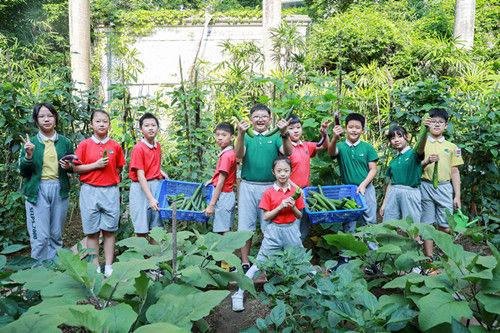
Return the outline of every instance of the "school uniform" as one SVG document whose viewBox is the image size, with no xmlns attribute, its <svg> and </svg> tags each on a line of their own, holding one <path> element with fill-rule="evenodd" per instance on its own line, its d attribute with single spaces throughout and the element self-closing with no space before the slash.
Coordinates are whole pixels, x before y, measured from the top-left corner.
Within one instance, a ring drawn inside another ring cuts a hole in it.
<svg viewBox="0 0 500 333">
<path fill-rule="evenodd" d="M 444 228 L 448 228 L 446 212 L 453 214 L 453 188 L 451 182 L 451 168 L 464 164 L 461 154 L 461 150 L 454 144 L 448 141 L 443 137 L 436 139 L 428 136 L 425 148 L 425 158 L 432 154 L 438 154 L 439 158 L 438 167 L 438 176 L 439 184 L 437 190 L 433 185 L 433 177 L 434 163 L 429 164 L 424 168 L 422 176 L 422 183 L 420 188 L 422 200 L 422 211 L 421 222 L 428 224 L 436 224 Z"/>
<path fill-rule="evenodd" d="M 138 170 L 143 170 L 147 181 L 147 185 L 153 196 L 156 197 L 162 177 L 161 171 L 161 145 L 157 142 L 151 144 L 143 138 L 135 145 L 131 153 L 129 169 L 129 177 L 132 181 L 129 194 L 129 203 L 130 217 L 133 224 L 135 233 L 148 233 L 152 228 L 163 226 L 158 211 L 151 209 L 148 199 L 143 191 L 137 175 Z"/>
<path fill-rule="evenodd" d="M 260 133 L 254 131 L 254 137 L 252 138 L 247 135 L 244 136 L 245 153 L 243 160 L 241 175 L 242 181 L 240 182 L 238 204 L 238 231 L 255 231 L 256 227 L 256 221 L 259 220 L 261 225 L 261 230 L 265 229 L 267 223 L 263 218 L 259 205 L 260 200 L 264 192 L 273 185 L 275 178 L 272 172 L 272 166 L 274 161 L 278 156 L 280 147 L 282 146 L 282 139 L 279 132 L 267 138 L 265 135 L 268 131 Z"/>
<path fill-rule="evenodd" d="M 422 209 L 421 206 L 421 196 L 420 189 L 422 170 L 421 163 L 423 159 L 423 154 L 419 155 L 411 148 L 407 146 L 394 158 L 390 161 L 386 174 L 391 180 L 391 184 L 387 194 L 386 204 L 384 212 L 383 221 L 403 219 L 409 217 L 416 223 L 420 223 Z"/>
<path fill-rule="evenodd" d="M 211 180 L 213 187 L 217 186 L 220 174 L 222 172 L 226 173 L 226 177 L 217 201 L 215 205 L 215 212 L 213 222 L 213 232 L 225 232 L 230 231 L 234 221 L 236 200 L 234 191 L 234 187 L 236 180 L 237 165 L 236 156 L 232 146 L 228 146 L 220 152 L 215 172 Z"/>
<path fill-rule="evenodd" d="M 19 166 L 20 172 L 23 177 L 23 184 L 22 189 L 26 200 L 25 203 L 28 233 L 30 238 L 31 252 L 31 257 L 39 261 L 52 260 L 56 257 L 56 252 L 62 245 L 62 231 L 67 215 L 69 191 L 69 183 L 68 172 L 59 166 L 59 161 L 64 155 L 73 154 L 73 147 L 70 141 L 65 137 L 56 133 L 51 137 L 47 137 L 40 132 L 29 139 L 35 146 L 32 159 L 26 159 L 24 147 L 21 151 Z"/>
<path fill-rule="evenodd" d="M 273 219 L 269 223 L 264 231 L 264 238 L 261 244 L 257 257 L 257 261 L 264 261 L 275 252 L 283 249 L 289 246 L 303 247 L 300 235 L 300 220 L 297 219 L 291 207 L 286 207 L 279 212 L 277 216 Z M 292 196 L 295 192 L 295 188 L 289 184 L 287 188 L 283 189 L 274 183 L 270 188 L 265 191 L 260 202 L 259 207 L 265 211 L 271 211 L 280 205 L 283 200 Z M 303 194 L 295 201 L 295 205 L 298 210 L 301 210 L 306 206 L 304 205 Z"/>
<path fill-rule="evenodd" d="M 101 230 L 112 232 L 117 231 L 120 214 L 120 195 L 118 185 L 120 181 L 119 169 L 123 168 L 125 161 L 122 148 L 117 142 L 107 137 L 101 140 L 94 136 L 84 140 L 79 144 L 75 152 L 78 158 L 74 163 L 83 165 L 93 163 L 102 158 L 105 150 L 109 160 L 108 164 L 103 168 L 80 174 L 80 181 L 82 182 L 79 199 L 83 230 L 86 235 L 98 233 Z"/>
<path fill-rule="evenodd" d="M 359 186 L 367 176 L 369 171 L 369 162 L 374 162 L 378 161 L 378 156 L 373 146 L 366 142 L 359 140 L 353 144 L 346 140 L 337 144 L 338 154 L 333 157 L 338 159 L 341 179 L 343 184 L 351 184 Z M 362 224 L 372 224 L 376 223 L 376 213 L 377 207 L 375 189 L 371 182 L 366 188 L 364 196 L 367 208 L 363 213 Z M 354 232 L 356 225 L 356 221 L 351 221 L 343 224 L 343 228 L 344 232 Z"/>
<path fill-rule="evenodd" d="M 298 186 L 304 188 L 310 185 L 310 159 L 315 156 L 317 151 L 317 146 L 315 142 L 304 142 L 300 140 L 296 142 L 292 142 L 293 149 L 292 153 L 289 157 L 292 165 L 292 170 L 290 180 Z M 304 240 L 310 232 L 310 223 L 307 215 L 304 211 L 300 223 L 301 240 Z"/>
</svg>

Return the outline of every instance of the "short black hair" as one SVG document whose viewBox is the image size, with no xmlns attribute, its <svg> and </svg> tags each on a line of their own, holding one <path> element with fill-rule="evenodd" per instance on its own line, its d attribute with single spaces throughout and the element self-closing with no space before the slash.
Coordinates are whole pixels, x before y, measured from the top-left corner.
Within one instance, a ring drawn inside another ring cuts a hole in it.
<svg viewBox="0 0 500 333">
<path fill-rule="evenodd" d="M 387 138 L 390 140 L 396 136 L 396 135 L 398 136 L 407 137 L 407 132 L 403 127 L 398 124 L 391 124 L 388 131 Z"/>
<path fill-rule="evenodd" d="M 109 121 L 110 121 L 110 117 L 108 113 L 105 111 L 101 109 L 95 109 L 97 110 L 93 110 L 91 114 L 90 121 L 91 122 L 93 121 L 95 114 L 100 113 L 106 115 Z"/>
<path fill-rule="evenodd" d="M 357 113 L 354 112 L 350 113 L 346 116 L 345 121 L 346 127 L 348 123 L 353 120 L 358 121 L 361 123 L 363 129 L 365 126 L 365 117 L 362 115 L 358 113 Z"/>
<path fill-rule="evenodd" d="M 216 126 L 215 131 L 219 130 L 224 131 L 232 135 L 234 135 L 234 127 L 232 124 L 225 122 L 221 122 L 223 123 L 220 123 Z"/>
<path fill-rule="evenodd" d="M 55 119 L 55 124 L 57 127 L 58 121 L 58 114 L 55 108 L 51 103 L 45 103 L 40 103 L 36 104 L 33 108 L 32 119 L 33 119 L 36 126 L 38 126 L 38 115 L 40 111 L 41 108 L 44 107 L 48 109 L 54 117 Z"/>
<path fill-rule="evenodd" d="M 147 112 L 141 116 L 139 120 L 139 125 L 141 129 L 144 121 L 144 120 L 149 119 L 154 119 L 158 127 L 159 127 L 159 122 L 156 116 L 151 113 Z"/>
<path fill-rule="evenodd" d="M 434 108 L 429 111 L 429 116 L 432 118 L 437 117 L 441 118 L 445 120 L 445 122 L 448 122 L 449 116 L 448 112 L 445 109 L 441 108 Z"/>
<path fill-rule="evenodd" d="M 267 111 L 268 114 L 271 115 L 271 110 L 265 105 L 261 103 L 257 103 L 252 107 L 250 111 L 250 115 L 257 111 Z"/>
<path fill-rule="evenodd" d="M 275 167 L 278 162 L 283 161 L 287 163 L 290 167 L 291 170 L 292 168 L 291 160 L 286 156 L 278 156 L 273 162 L 272 169 L 274 170 Z"/>
<path fill-rule="evenodd" d="M 291 114 L 288 119 L 285 120 L 291 119 L 290 120 L 290 125 L 299 123 L 300 124 L 302 123 L 300 119 L 297 115 L 293 114 Z"/>
</svg>

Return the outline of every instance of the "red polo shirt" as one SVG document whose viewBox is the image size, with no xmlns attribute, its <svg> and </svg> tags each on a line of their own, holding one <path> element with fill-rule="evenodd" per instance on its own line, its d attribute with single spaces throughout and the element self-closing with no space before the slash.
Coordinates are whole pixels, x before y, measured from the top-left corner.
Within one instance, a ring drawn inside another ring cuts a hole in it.
<svg viewBox="0 0 500 333">
<path fill-rule="evenodd" d="M 288 156 L 292 164 L 292 172 L 290 178 L 290 180 L 300 187 L 303 188 L 309 186 L 310 182 L 310 159 L 316 155 L 317 146 L 315 142 L 301 142 L 297 144 L 293 143 L 293 148 L 292 155 Z"/>
<path fill-rule="evenodd" d="M 219 154 L 219 158 L 216 167 L 216 169 L 211 181 L 214 187 L 215 185 L 216 187 L 218 180 L 220 172 L 225 172 L 227 175 L 224 183 L 222 188 L 222 192 L 233 192 L 233 188 L 236 181 L 237 162 L 235 153 L 232 147 L 227 147 Z"/>
<path fill-rule="evenodd" d="M 295 191 L 295 187 L 289 186 L 289 188 L 284 191 L 275 184 L 263 193 L 260 203 L 258 207 L 266 211 L 270 211 L 274 209 L 280 205 L 283 200 L 293 195 Z M 286 207 L 280 211 L 276 217 L 271 221 L 278 224 L 286 224 L 293 223 L 297 219 L 295 216 L 291 207 Z M 303 199 L 303 194 L 294 202 L 297 209 L 301 210 L 305 207 Z"/>
<path fill-rule="evenodd" d="M 96 169 L 86 173 L 80 174 L 80 181 L 87 184 L 95 186 L 112 186 L 118 184 L 120 181 L 119 170 L 125 165 L 125 161 L 122 148 L 117 142 L 108 138 L 101 141 L 94 137 L 92 137 L 81 141 L 75 152 L 78 158 L 74 163 L 82 165 L 94 163 L 102 157 L 105 149 L 107 151 L 107 155 L 109 158 L 109 162 L 104 168 Z"/>
<path fill-rule="evenodd" d="M 161 145 L 156 141 L 154 145 L 150 145 L 142 140 L 136 144 L 132 150 L 129 168 L 129 177 L 133 182 L 138 182 L 137 170 L 143 170 L 147 180 L 162 179 L 163 177 L 161 173 Z"/>
</svg>

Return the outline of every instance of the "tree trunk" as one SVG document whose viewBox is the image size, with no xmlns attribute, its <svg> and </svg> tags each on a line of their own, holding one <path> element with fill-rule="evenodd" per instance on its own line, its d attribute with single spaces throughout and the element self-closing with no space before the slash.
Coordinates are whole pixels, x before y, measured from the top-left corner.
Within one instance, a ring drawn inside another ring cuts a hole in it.
<svg viewBox="0 0 500 333">
<path fill-rule="evenodd" d="M 475 12 L 476 0 L 456 0 L 455 15 L 454 32 L 454 36 L 457 41 L 457 47 L 467 49 L 472 49 L 473 46 L 474 36 Z"/>
<path fill-rule="evenodd" d="M 83 94 L 90 88 L 90 7 L 89 0 L 69 0 L 69 26 L 70 44 L 72 80 L 78 93 Z"/>
<path fill-rule="evenodd" d="M 273 53 L 272 46 L 271 33 L 271 29 L 279 27 L 281 20 L 281 0 L 263 0 L 263 15 L 262 19 L 263 31 L 262 39 L 264 58 L 264 74 L 269 75 L 274 68 L 276 64 L 273 63 L 272 57 Z"/>
</svg>

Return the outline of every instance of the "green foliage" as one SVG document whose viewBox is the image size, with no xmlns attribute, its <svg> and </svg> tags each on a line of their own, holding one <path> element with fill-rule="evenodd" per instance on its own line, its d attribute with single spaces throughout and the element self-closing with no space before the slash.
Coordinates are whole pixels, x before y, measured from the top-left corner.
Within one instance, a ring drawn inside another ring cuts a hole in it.
<svg viewBox="0 0 500 333">
<path fill-rule="evenodd" d="M 150 233 L 158 244 L 150 245 L 145 238 L 129 238 L 118 242 L 118 246 L 124 247 L 125 251 L 118 257 L 119 261 L 113 264 L 113 275 L 105 280 L 102 274 L 96 272 L 94 263 L 80 260 L 80 256 L 63 249 L 59 250 L 57 264 L 51 268 L 41 267 L 3 274 L 0 278 L 4 286 L 15 287 L 14 292 L 0 298 L 0 309 L 6 313 L 0 326 L 0 332 L 24 331 L 35 322 L 48 330 L 54 330 L 61 324 L 73 327 L 82 327 L 92 332 L 124 332 L 144 326 L 145 332 L 156 327 L 167 327 L 167 323 L 179 331 L 190 330 L 194 322 L 203 318 L 230 293 L 225 289 L 230 281 L 237 281 L 241 287 L 255 294 L 253 283 L 240 272 L 229 273 L 215 265 L 215 260 L 224 260 L 238 266 L 242 263 L 231 253 L 243 245 L 251 235 L 250 233 L 236 233 L 196 235 L 189 232 L 179 232 L 177 242 L 178 264 L 175 275 L 172 269 L 172 235 L 157 227 Z M 150 273 L 159 271 L 160 267 L 165 269 L 162 277 Z M 0 267 L 5 265 L 5 257 L 0 256 Z M 208 287 L 219 290 L 201 290 L 195 287 Z"/>
<path fill-rule="evenodd" d="M 308 64 L 314 68 L 329 71 L 334 71 L 337 67 L 338 58 L 341 57 L 344 70 L 352 70 L 376 60 L 382 65 L 388 62 L 393 54 L 402 47 L 403 41 L 395 24 L 382 12 L 372 9 L 365 9 L 355 8 L 323 21 L 313 26 L 308 43 Z M 340 52 L 338 47 L 339 39 L 341 44 Z"/>
</svg>

